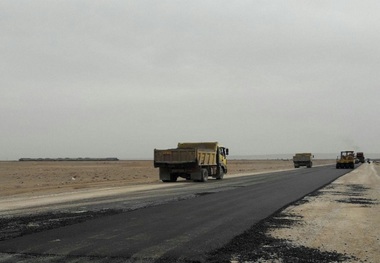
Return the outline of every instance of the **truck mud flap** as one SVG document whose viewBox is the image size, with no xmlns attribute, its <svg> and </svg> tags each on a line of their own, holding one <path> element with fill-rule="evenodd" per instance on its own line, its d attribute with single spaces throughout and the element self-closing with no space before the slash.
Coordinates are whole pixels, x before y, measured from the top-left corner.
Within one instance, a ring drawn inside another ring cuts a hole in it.
<svg viewBox="0 0 380 263">
<path fill-rule="evenodd" d="M 203 168 L 195 172 L 191 173 L 191 180 L 198 182 L 206 182 L 208 179 L 208 173 L 207 169 Z"/>
<path fill-rule="evenodd" d="M 162 180 L 164 182 L 170 182 L 172 180 L 170 172 L 171 172 L 169 168 L 164 167 L 160 167 L 159 170 L 159 176 L 160 180 Z"/>
</svg>

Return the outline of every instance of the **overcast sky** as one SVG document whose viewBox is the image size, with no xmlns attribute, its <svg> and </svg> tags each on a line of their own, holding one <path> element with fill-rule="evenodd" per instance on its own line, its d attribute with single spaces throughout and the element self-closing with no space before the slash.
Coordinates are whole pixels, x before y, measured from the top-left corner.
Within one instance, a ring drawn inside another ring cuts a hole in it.
<svg viewBox="0 0 380 263">
<path fill-rule="evenodd" d="M 337 153 L 342 150 L 351 149 L 375 153 L 380 152 L 380 123 L 379 119 L 380 79 L 380 0 L 260 1 L 223 1 L 219 0 L 161 1 L 132 0 L 124 1 L 69 0 L 55 1 L 27 1 L 1 0 L 0 8 L 0 160 L 10 160 L 26 157 L 117 157 L 122 159 L 153 158 L 153 148 L 174 148 L 179 141 L 218 141 L 229 148 L 231 155 L 253 155 L 302 152 Z"/>
</svg>

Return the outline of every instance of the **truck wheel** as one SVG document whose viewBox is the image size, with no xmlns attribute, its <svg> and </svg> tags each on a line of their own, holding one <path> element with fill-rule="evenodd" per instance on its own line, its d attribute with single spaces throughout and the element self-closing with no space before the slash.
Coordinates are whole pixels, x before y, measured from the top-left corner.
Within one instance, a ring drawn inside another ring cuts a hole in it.
<svg viewBox="0 0 380 263">
<path fill-rule="evenodd" d="M 207 182 L 208 180 L 208 173 L 207 169 L 203 169 L 205 168 L 201 169 L 201 182 Z"/>
<path fill-rule="evenodd" d="M 220 166 L 218 174 L 216 178 L 218 180 L 222 180 L 224 176 L 224 169 L 221 167 Z"/>
</svg>

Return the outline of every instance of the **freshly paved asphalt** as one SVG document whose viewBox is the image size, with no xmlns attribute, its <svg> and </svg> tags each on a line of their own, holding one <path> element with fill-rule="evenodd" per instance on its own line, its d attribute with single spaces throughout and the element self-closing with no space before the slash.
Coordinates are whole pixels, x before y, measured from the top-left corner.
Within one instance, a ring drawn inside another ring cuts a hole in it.
<svg viewBox="0 0 380 263">
<path fill-rule="evenodd" d="M 176 194 L 180 196 L 184 186 L 190 186 L 196 193 L 195 197 L 107 216 L 72 225 L 37 233 L 31 234 L 0 242 L 0 262 L 13 262 L 25 260 L 25 262 L 89 262 L 157 262 L 163 259 L 170 259 L 176 262 L 203 261 L 207 253 L 224 245 L 235 236 L 240 234 L 259 221 L 269 216 L 278 210 L 331 182 L 349 171 L 345 169 L 337 169 L 333 166 L 322 166 L 309 169 L 304 168 L 288 171 L 260 175 L 240 177 L 222 181 L 210 180 L 206 183 L 178 184 L 178 190 L 175 185 L 170 187 L 171 191 L 177 190 Z"/>
</svg>

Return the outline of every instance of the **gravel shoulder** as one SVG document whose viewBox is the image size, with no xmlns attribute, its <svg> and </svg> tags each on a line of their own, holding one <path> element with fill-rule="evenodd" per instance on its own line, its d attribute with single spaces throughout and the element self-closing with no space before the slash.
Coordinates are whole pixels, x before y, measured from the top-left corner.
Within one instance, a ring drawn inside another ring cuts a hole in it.
<svg viewBox="0 0 380 263">
<path fill-rule="evenodd" d="M 349 255 L 351 259 L 345 259 L 344 262 L 380 262 L 380 253 L 378 248 L 380 247 L 380 164 L 373 163 L 369 164 L 365 163 L 351 172 L 343 176 L 326 187 L 307 197 L 282 211 L 283 218 L 287 218 L 294 221 L 291 227 L 282 227 L 269 229 L 268 234 L 273 238 L 286 240 L 287 246 L 312 248 L 324 252 L 334 252 L 344 255 Z"/>
</svg>

